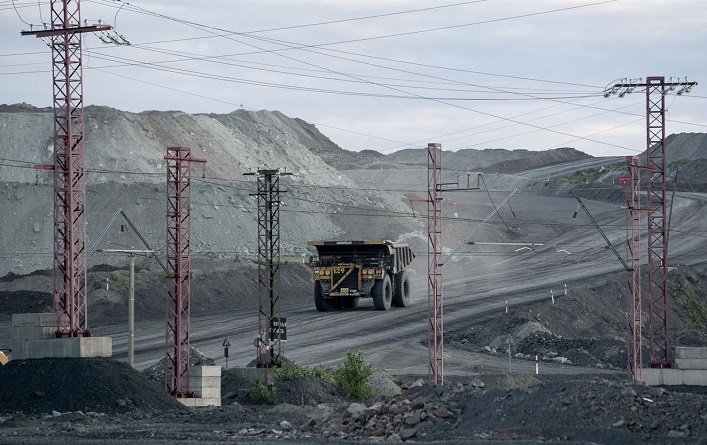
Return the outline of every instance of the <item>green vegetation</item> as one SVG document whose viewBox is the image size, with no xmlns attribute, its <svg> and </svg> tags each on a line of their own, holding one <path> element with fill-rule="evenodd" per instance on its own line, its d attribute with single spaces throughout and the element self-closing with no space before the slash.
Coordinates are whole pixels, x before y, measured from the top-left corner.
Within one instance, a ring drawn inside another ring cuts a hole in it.
<svg viewBox="0 0 707 445">
<path fill-rule="evenodd" d="M 113 291 L 121 291 L 127 289 L 128 285 L 128 277 L 123 275 L 119 271 L 115 271 L 110 274 L 108 283 L 109 285 L 109 289 Z"/>
<path fill-rule="evenodd" d="M 667 170 L 674 170 L 678 168 L 682 167 L 691 163 L 692 161 L 688 159 L 679 159 L 671 162 L 667 165 Z"/>
<path fill-rule="evenodd" d="M 597 182 L 601 177 L 610 172 L 622 170 L 624 167 L 616 166 L 612 166 L 608 167 L 598 167 L 581 170 L 577 171 L 563 179 L 566 181 L 572 183 Z"/>
<path fill-rule="evenodd" d="M 698 295 L 688 281 L 684 281 L 680 286 L 679 290 L 683 297 L 680 302 L 682 307 L 686 310 L 686 319 L 684 325 L 686 329 L 704 332 L 707 332 L 707 307 L 704 302 L 700 301 Z"/>
<path fill-rule="evenodd" d="M 319 364 L 312 369 L 311 374 L 314 377 L 330 383 L 333 383 L 333 377 L 331 374 L 327 373 L 322 364 Z"/>
<path fill-rule="evenodd" d="M 332 373 L 327 372 L 320 363 L 311 370 L 305 367 L 292 362 L 274 370 L 274 379 L 281 382 L 296 381 L 306 378 L 317 378 L 323 381 L 334 384 L 333 393 L 336 388 L 341 389 L 346 394 L 360 401 L 365 401 L 373 397 L 373 390 L 368 384 L 368 379 L 373 373 L 373 363 L 366 363 L 362 352 L 347 351 L 347 359 Z M 255 389 L 250 396 L 259 400 L 274 400 L 274 388 L 270 390 L 262 385 L 262 380 L 254 381 Z M 271 402 L 258 402 L 262 403 L 273 403 Z"/>
<path fill-rule="evenodd" d="M 305 367 L 297 364 L 293 361 L 285 364 L 283 367 L 274 369 L 274 376 L 277 381 L 297 381 L 311 376 L 311 372 Z"/>
<path fill-rule="evenodd" d="M 311 370 L 292 361 L 292 362 L 285 364 L 283 367 L 274 369 L 274 376 L 277 381 L 297 381 L 308 377 L 317 378 L 325 382 L 334 383 L 333 376 L 324 369 L 323 365 L 320 364 L 316 366 Z"/>
<path fill-rule="evenodd" d="M 155 281 L 160 282 L 158 283 L 164 282 L 164 281 L 166 278 L 166 273 L 161 269 L 160 269 L 155 272 Z"/>
<path fill-rule="evenodd" d="M 256 375 L 253 381 L 254 388 L 249 395 L 249 399 L 251 403 L 256 404 L 265 404 L 274 405 L 276 402 L 276 388 L 273 386 L 264 384 L 262 375 Z"/>
<path fill-rule="evenodd" d="M 345 362 L 340 365 L 334 373 L 334 383 L 347 394 L 352 396 L 361 401 L 366 401 L 374 394 L 368 383 L 368 377 L 372 376 L 373 370 L 372 363 L 366 364 L 361 350 L 356 353 L 347 350 L 347 358 Z"/>
</svg>

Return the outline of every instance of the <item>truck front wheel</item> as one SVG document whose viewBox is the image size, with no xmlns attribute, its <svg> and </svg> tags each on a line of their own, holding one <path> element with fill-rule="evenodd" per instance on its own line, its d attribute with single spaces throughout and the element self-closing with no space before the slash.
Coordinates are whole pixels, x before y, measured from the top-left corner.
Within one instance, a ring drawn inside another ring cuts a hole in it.
<svg viewBox="0 0 707 445">
<path fill-rule="evenodd" d="M 314 298 L 316 310 L 320 312 L 324 312 L 333 310 L 333 304 L 332 300 L 325 299 L 321 284 L 318 282 L 314 282 Z"/>
<path fill-rule="evenodd" d="M 374 304 L 374 308 L 377 310 L 387 310 L 391 307 L 392 299 L 392 286 L 390 278 L 387 274 L 383 280 L 377 280 L 372 290 L 372 296 Z"/>
</svg>

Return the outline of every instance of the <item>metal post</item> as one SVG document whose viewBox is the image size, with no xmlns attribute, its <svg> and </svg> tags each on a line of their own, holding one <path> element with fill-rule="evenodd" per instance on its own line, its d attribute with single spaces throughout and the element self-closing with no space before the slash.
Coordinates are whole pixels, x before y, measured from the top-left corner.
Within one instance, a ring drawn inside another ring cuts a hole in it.
<svg viewBox="0 0 707 445">
<path fill-rule="evenodd" d="M 443 330 L 442 259 L 442 192 L 441 188 L 442 160 L 441 144 L 429 143 L 428 148 L 428 212 L 427 216 L 428 236 L 428 325 L 429 329 L 428 342 L 429 379 L 432 384 L 444 385 Z"/>
<path fill-rule="evenodd" d="M 128 352 L 128 362 L 131 367 L 134 367 L 134 341 L 135 337 L 134 318 L 134 304 L 135 282 L 134 272 L 135 264 L 135 258 L 134 254 L 130 254 L 129 275 L 129 302 L 128 307 L 129 327 L 128 331 L 129 335 Z"/>
<path fill-rule="evenodd" d="M 95 251 L 106 253 L 118 253 L 127 254 L 130 256 L 129 267 L 129 284 L 128 307 L 128 362 L 132 368 L 134 365 L 134 334 L 135 330 L 134 325 L 134 306 L 135 284 L 134 271 L 135 255 L 139 255 L 144 256 L 154 254 L 154 251 L 150 250 L 118 249 L 98 249 Z"/>
<path fill-rule="evenodd" d="M 670 367 L 668 352 L 668 328 L 667 315 L 668 309 L 667 264 L 667 252 L 665 210 L 666 193 L 665 174 L 666 161 L 665 152 L 665 77 L 648 77 L 646 89 L 647 108 L 646 112 L 647 138 L 647 148 L 646 165 L 649 170 L 646 185 L 649 212 L 648 217 L 648 287 L 649 299 L 651 367 L 663 368 Z"/>
<path fill-rule="evenodd" d="M 630 156 L 626 158 L 627 162 L 628 175 L 625 181 L 627 188 L 627 211 L 626 240 L 627 258 L 630 263 L 630 268 L 628 276 L 628 285 L 629 293 L 626 307 L 628 326 L 627 332 L 628 356 L 628 366 L 631 380 L 636 381 L 641 379 L 643 362 L 642 351 L 642 302 L 640 268 L 641 263 L 640 234 L 641 207 L 640 202 L 640 162 L 638 156 Z"/>
</svg>

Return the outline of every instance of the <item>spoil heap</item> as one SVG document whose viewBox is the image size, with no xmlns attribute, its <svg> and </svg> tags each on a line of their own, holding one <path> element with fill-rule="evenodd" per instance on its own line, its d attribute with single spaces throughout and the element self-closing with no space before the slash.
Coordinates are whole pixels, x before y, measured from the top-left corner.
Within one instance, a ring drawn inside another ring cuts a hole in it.
<svg viewBox="0 0 707 445">
<path fill-rule="evenodd" d="M 147 380 L 137 371 L 126 364 L 110 359 L 99 358 L 85 359 L 64 358 L 56 359 L 15 360 L 0 368 L 0 414 L 7 414 L 19 412 L 32 415 L 80 411 L 113 414 L 135 412 L 180 411 L 186 409 L 174 399 L 168 396 L 158 387 Z"/>
</svg>

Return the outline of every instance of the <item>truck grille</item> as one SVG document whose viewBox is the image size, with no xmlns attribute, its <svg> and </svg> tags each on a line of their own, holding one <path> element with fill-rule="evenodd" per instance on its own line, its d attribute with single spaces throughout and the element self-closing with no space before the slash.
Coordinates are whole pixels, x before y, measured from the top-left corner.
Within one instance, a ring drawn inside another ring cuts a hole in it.
<svg viewBox="0 0 707 445">
<path fill-rule="evenodd" d="M 358 291 L 358 277 L 355 270 L 352 274 L 347 277 L 344 281 L 334 292 L 341 292 L 341 288 L 347 288 L 350 290 L 354 290 Z M 338 274 L 334 275 L 333 282 L 334 283 L 338 282 L 344 274 Z"/>
</svg>

